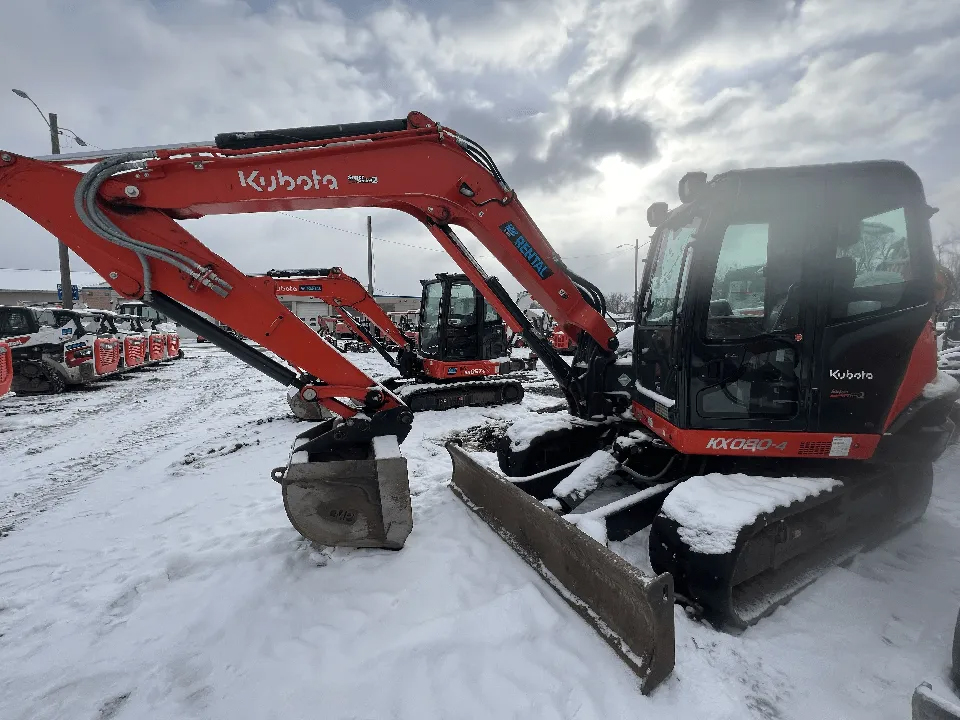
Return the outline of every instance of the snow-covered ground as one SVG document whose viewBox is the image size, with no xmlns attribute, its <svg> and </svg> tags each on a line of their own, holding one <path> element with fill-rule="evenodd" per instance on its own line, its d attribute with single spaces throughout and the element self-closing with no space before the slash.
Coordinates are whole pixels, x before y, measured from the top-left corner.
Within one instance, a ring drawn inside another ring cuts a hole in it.
<svg viewBox="0 0 960 720">
<path fill-rule="evenodd" d="M 945 692 L 951 630 L 960 602 L 960 459 L 956 446 L 938 463 L 933 503 L 921 522 L 885 545 L 832 572 L 740 637 L 718 633 L 676 611 L 677 659 L 675 674 L 650 697 L 641 696 L 636 678 L 580 618 L 447 489 L 452 466 L 442 443 L 450 433 L 497 420 L 514 421 L 561 402 L 544 378 L 529 389 L 522 406 L 420 413 L 402 449 L 410 465 L 416 527 L 402 551 L 315 550 L 289 526 L 270 469 L 284 463 L 293 434 L 306 427 L 291 418 L 282 388 L 214 347 L 187 344 L 184 361 L 55 398 L 0 398 L 0 719 L 248 718 L 678 718 L 908 718 L 911 692 L 922 679 Z M 370 352 L 351 357 L 369 372 L 385 373 L 387 367 Z M 642 556 L 639 539 L 619 549 Z"/>
</svg>

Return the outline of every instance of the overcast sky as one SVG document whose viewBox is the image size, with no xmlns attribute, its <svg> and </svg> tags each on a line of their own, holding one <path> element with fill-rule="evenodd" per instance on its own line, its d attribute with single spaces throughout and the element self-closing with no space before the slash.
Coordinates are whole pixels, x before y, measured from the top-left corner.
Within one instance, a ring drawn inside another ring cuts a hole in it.
<svg viewBox="0 0 960 720">
<path fill-rule="evenodd" d="M 0 147 L 32 156 L 49 153 L 49 136 L 37 110 L 7 88 L 21 88 L 89 143 L 105 148 L 205 140 L 220 132 L 395 118 L 417 109 L 487 147 L 535 220 L 570 266 L 608 291 L 632 291 L 634 238 L 648 239 L 644 210 L 656 200 L 677 204 L 676 183 L 688 169 L 714 173 L 734 167 L 877 158 L 903 159 L 921 173 L 930 203 L 942 209 L 934 219 L 935 236 L 960 228 L 960 3 L 954 0 L 488 0 L 90 0 L 4 0 L 0 68 Z M 214 217 L 184 223 L 191 232 L 246 273 L 284 267 L 339 265 L 359 278 L 365 276 L 365 209 Z M 377 290 L 397 294 L 419 294 L 419 278 L 455 267 L 424 228 L 399 212 L 373 209 Z M 6 204 L 0 204 L 0 267 L 56 268 L 54 238 Z M 504 277 L 498 269 L 473 241 L 482 265 Z M 63 152 L 79 149 L 64 137 Z"/>
</svg>

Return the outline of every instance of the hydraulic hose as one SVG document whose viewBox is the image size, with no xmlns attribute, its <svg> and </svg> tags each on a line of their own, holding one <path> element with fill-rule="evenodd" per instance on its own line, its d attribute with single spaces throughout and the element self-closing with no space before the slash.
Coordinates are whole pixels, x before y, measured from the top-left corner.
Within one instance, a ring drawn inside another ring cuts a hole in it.
<svg viewBox="0 0 960 720">
<path fill-rule="evenodd" d="M 100 187 L 110 178 L 125 171 L 142 167 L 142 162 L 154 156 L 152 152 L 138 152 L 112 157 L 102 161 L 85 173 L 78 184 L 74 198 L 75 208 L 82 223 L 94 233 L 111 243 L 133 252 L 140 261 L 143 271 L 143 300 L 151 302 L 151 273 L 148 258 L 153 258 L 168 263 L 203 284 L 222 297 L 226 297 L 232 286 L 213 272 L 182 253 L 132 238 L 115 225 L 100 208 L 98 198 Z"/>
</svg>

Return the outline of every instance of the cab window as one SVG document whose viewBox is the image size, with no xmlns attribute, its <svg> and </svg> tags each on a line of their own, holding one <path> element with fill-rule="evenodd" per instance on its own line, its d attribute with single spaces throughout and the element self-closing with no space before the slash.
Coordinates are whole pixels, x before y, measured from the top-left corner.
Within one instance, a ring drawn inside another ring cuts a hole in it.
<svg viewBox="0 0 960 720">
<path fill-rule="evenodd" d="M 678 295 L 677 289 L 683 264 L 683 258 L 686 247 L 700 223 L 700 218 L 694 218 L 690 223 L 677 228 L 668 228 L 663 231 L 659 252 L 652 270 L 646 308 L 643 321 L 647 325 L 672 325 L 677 311 L 676 302 Z M 678 297 L 684 297 L 682 288 Z"/>
<path fill-rule="evenodd" d="M 838 230 L 838 238 L 833 277 L 833 299 L 831 311 L 832 318 L 845 318 L 897 308 L 901 306 L 906 288 L 912 277 L 910 251 L 907 239 L 907 225 L 905 209 L 901 207 L 841 224 Z"/>
<path fill-rule="evenodd" d="M 24 311 L 12 310 L 0 311 L 0 337 L 7 337 L 25 334 L 30 332 L 30 324 Z"/>
</svg>

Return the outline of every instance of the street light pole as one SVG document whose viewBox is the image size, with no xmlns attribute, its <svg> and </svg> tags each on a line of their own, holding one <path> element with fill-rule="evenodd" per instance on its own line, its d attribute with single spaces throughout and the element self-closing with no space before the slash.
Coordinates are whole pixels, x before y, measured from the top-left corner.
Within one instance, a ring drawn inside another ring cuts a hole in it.
<svg viewBox="0 0 960 720">
<path fill-rule="evenodd" d="M 62 242 L 58 240 L 59 263 L 60 269 L 60 282 L 62 290 L 62 306 L 67 309 L 73 309 L 72 286 L 69 259 L 69 252 L 67 246 Z M 47 122 L 50 134 L 52 153 L 56 155 L 61 154 L 59 138 L 60 130 L 56 113 L 50 113 L 45 118 L 42 111 L 28 94 L 22 90 L 12 89 L 14 93 L 20 97 L 26 99 L 33 104 L 40 114 Z M 74 137 L 81 146 L 87 145 L 74 133 Z"/>
</svg>

